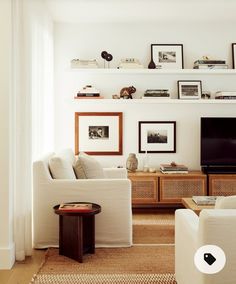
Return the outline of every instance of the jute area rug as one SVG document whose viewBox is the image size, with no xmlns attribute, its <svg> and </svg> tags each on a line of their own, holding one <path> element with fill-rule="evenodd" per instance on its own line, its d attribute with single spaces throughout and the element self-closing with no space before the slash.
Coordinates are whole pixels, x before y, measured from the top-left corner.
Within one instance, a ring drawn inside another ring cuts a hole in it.
<svg viewBox="0 0 236 284">
<path fill-rule="evenodd" d="M 133 243 L 136 244 L 174 244 L 174 214 L 146 214 L 133 214 Z"/>
<path fill-rule="evenodd" d="M 134 245 L 130 248 L 97 248 L 95 254 L 85 254 L 83 260 L 82 264 L 64 256 L 58 254 L 58 249 L 50 248 L 46 254 L 45 261 L 37 274 L 33 279 L 31 283 L 38 284 L 57 284 L 94 283 L 99 284 L 114 283 L 121 284 L 125 283 L 132 284 L 139 283 L 176 284 L 174 276 L 174 247 L 173 243 L 174 237 L 174 233 L 173 218 L 154 217 L 150 215 L 143 218 L 140 216 L 134 216 L 133 225 Z M 151 239 L 154 242 L 150 243 Z"/>
</svg>

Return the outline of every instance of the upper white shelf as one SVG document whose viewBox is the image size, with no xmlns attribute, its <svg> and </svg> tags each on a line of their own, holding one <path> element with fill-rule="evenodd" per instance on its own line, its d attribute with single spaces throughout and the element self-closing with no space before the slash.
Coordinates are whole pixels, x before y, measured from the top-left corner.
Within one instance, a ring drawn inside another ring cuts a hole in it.
<svg viewBox="0 0 236 284">
<path fill-rule="evenodd" d="M 236 100 L 232 100 L 208 99 L 185 99 L 187 100 L 181 99 L 76 99 L 79 103 L 92 104 L 96 103 L 96 105 L 99 104 L 104 104 L 104 103 L 108 104 L 112 103 L 113 104 L 235 104 Z"/>
<path fill-rule="evenodd" d="M 118 75 L 127 74 L 139 75 L 137 74 L 144 75 L 173 75 L 177 74 L 192 75 L 200 75 L 204 74 L 209 75 L 236 75 L 236 69 L 144 69 L 146 68 L 140 69 L 125 69 L 109 68 L 103 69 L 105 68 L 96 68 L 92 69 L 82 68 L 71 68 L 70 70 L 73 72 L 85 73 L 90 74 L 120 74 Z"/>
</svg>

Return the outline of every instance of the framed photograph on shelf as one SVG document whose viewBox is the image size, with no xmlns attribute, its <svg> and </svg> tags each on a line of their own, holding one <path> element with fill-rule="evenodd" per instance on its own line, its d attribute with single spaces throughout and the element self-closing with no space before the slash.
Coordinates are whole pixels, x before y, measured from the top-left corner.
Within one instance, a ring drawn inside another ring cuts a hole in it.
<svg viewBox="0 0 236 284">
<path fill-rule="evenodd" d="M 139 121 L 139 153 L 176 153 L 176 121 Z"/>
<path fill-rule="evenodd" d="M 232 68 L 235 69 L 236 69 L 236 43 L 232 43 Z"/>
<path fill-rule="evenodd" d="M 154 63 L 156 67 L 156 69 L 183 69 L 184 67 L 183 52 L 183 44 L 151 44 L 151 58 Z"/>
<path fill-rule="evenodd" d="M 200 80 L 180 80 L 176 83 L 178 83 L 178 95 L 179 99 L 199 99 L 201 98 L 202 90 L 202 84 Z"/>
<path fill-rule="evenodd" d="M 90 155 L 122 155 L 123 151 L 123 112 L 75 112 L 75 155 L 82 151 Z"/>
</svg>

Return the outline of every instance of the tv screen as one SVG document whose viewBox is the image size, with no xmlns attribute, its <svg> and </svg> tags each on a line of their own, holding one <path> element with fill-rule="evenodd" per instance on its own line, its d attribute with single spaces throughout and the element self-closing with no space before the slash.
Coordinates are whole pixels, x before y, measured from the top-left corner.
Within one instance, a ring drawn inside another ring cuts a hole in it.
<svg viewBox="0 0 236 284">
<path fill-rule="evenodd" d="M 236 117 L 202 117 L 201 120 L 201 166 L 236 166 Z"/>
</svg>

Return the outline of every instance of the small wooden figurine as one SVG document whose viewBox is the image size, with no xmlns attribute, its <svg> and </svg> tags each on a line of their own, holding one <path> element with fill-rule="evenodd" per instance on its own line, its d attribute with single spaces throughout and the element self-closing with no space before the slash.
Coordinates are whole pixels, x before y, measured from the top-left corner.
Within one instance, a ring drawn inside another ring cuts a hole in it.
<svg viewBox="0 0 236 284">
<path fill-rule="evenodd" d="M 136 88 L 133 86 L 128 86 L 130 87 L 125 87 L 120 90 L 120 98 L 127 99 L 132 99 L 132 94 L 136 92 Z"/>
</svg>

